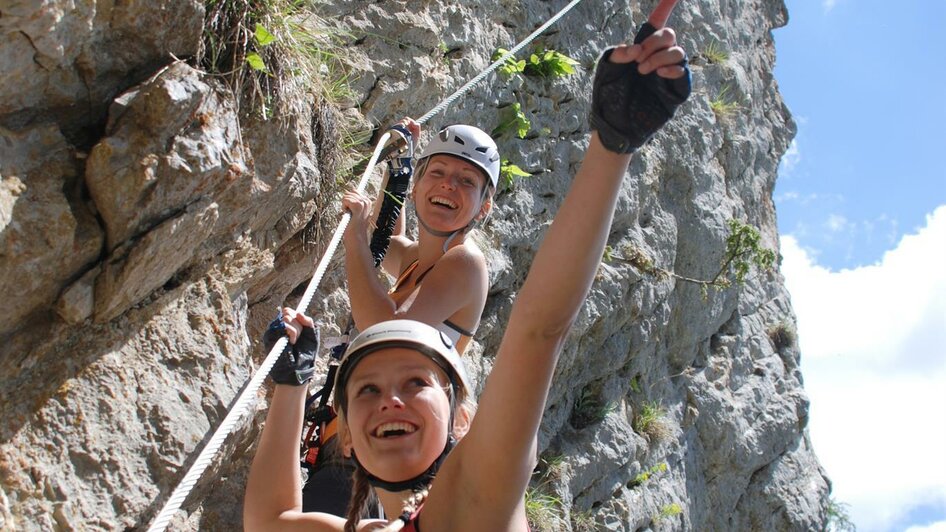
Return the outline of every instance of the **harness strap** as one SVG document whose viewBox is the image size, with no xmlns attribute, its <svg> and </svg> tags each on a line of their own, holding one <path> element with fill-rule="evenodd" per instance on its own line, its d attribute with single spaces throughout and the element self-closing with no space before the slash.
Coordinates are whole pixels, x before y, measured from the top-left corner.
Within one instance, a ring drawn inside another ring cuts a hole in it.
<svg viewBox="0 0 946 532">
<path fill-rule="evenodd" d="M 400 134 L 407 147 L 407 152 L 387 160 L 388 168 L 388 180 L 385 188 L 382 202 L 370 244 L 370 250 L 375 262 L 375 267 L 379 266 L 383 260 L 390 242 L 391 237 L 406 197 L 413 171 L 414 144 L 411 134 L 408 129 L 399 123 L 388 129 Z"/>
</svg>

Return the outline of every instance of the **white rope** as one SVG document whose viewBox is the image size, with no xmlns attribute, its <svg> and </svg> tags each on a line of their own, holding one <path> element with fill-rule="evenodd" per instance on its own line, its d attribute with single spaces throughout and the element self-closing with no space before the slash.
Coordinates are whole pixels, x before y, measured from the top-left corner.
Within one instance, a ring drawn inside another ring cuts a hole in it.
<svg viewBox="0 0 946 532">
<path fill-rule="evenodd" d="M 232 430 L 246 413 L 279 355 L 286 346 L 288 339 L 284 337 L 278 340 L 239 396 L 231 409 L 174 491 L 148 529 L 149 532 L 163 532 L 182 505 Z M 582 0 L 572 0 L 564 8 L 511 49 L 417 120 L 418 124 L 423 124 L 473 87 L 562 17 Z M 296 309 L 297 312 L 305 312 L 308 308 L 346 229 L 351 217 L 351 213 L 345 212 Z M 380 139 L 356 189 L 360 194 L 364 190 L 384 147 L 392 135 L 387 131 Z"/>
<path fill-rule="evenodd" d="M 188 472 L 181 480 L 161 511 L 149 527 L 149 532 L 163 532 L 178 509 L 179 510 L 192 489 L 211 462 L 231 431 L 241 419 L 255 399 L 258 391 L 282 351 L 286 346 L 288 339 L 284 337 L 278 340 L 238 398 L 229 412 L 201 452 Z M 351 213 L 345 212 L 338 226 L 300 301 L 296 311 L 303 312 L 307 309 L 351 218 Z M 382 136 L 356 189 L 359 192 L 363 192 L 384 147 L 391 136 L 389 131 Z"/>
<path fill-rule="evenodd" d="M 495 61 L 485 69 L 454 92 L 421 117 L 417 119 L 418 123 L 422 124 L 426 123 L 429 119 L 441 111 L 493 71 L 509 59 L 515 56 L 519 51 L 567 13 L 582 0 L 573 0 L 563 8 L 555 15 Z"/>
</svg>

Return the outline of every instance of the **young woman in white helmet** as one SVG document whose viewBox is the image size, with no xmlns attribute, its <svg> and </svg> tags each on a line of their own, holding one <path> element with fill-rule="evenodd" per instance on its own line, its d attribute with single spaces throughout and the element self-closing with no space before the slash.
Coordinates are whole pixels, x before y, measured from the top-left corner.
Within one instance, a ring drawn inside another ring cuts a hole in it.
<svg viewBox="0 0 946 532">
<path fill-rule="evenodd" d="M 419 223 L 417 241 L 412 240 L 404 234 L 403 217 L 392 238 L 381 268 L 397 279 L 390 290 L 377 277 L 368 242 L 369 228 L 377 212 L 368 198 L 355 192 L 347 192 L 343 198 L 343 206 L 352 213 L 352 220 L 345 234 L 346 264 L 352 313 L 357 328 L 362 329 L 379 322 L 394 319 L 414 319 L 436 327 L 452 338 L 462 353 L 475 331 L 485 304 L 488 287 L 487 267 L 483 253 L 468 237 L 470 231 L 489 214 L 499 177 L 500 159 L 496 144 L 487 133 L 470 125 L 453 125 L 442 128 L 428 143 L 419 160 L 411 192 L 411 200 Z M 420 133 L 420 125 L 408 118 L 400 122 L 416 139 Z"/>
<path fill-rule="evenodd" d="M 336 378 L 335 404 L 341 415 L 341 438 L 358 463 L 359 475 L 349 519 L 300 511 L 297 432 L 302 423 L 305 386 L 276 385 L 265 428 L 248 480 L 244 515 L 246 530 L 365 531 L 369 530 L 480 531 L 526 531 L 524 495 L 532 473 L 538 430 L 559 351 L 589 289 L 603 253 L 621 183 L 633 152 L 665 123 L 691 92 L 684 51 L 676 45 L 673 30 L 661 29 L 668 13 L 665 9 L 642 28 L 634 45 L 607 49 L 596 69 L 590 121 L 593 131 L 585 159 L 538 252 L 516 300 L 492 370 L 481 394 L 476 419 L 465 405 L 470 390 L 461 361 L 447 336 L 419 322 L 402 321 L 380 323 L 366 329 L 350 345 Z M 296 385 L 311 367 L 311 340 L 312 319 L 287 309 L 284 313 L 291 345 L 272 374 L 276 382 Z M 357 513 L 368 483 L 372 484 L 391 522 L 363 519 Z"/>
</svg>

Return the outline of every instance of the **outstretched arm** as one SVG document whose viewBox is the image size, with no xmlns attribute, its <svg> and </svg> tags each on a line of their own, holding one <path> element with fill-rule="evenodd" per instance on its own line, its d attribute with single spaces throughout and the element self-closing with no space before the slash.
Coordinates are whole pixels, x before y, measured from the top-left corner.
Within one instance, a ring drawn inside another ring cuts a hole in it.
<svg viewBox="0 0 946 532">
<path fill-rule="evenodd" d="M 457 468 L 460 490 L 468 489 L 493 512 L 513 512 L 527 486 L 533 466 L 536 436 L 559 351 L 594 279 L 606 243 L 620 185 L 627 169 L 631 152 L 655 132 L 672 114 L 673 108 L 689 95 L 688 76 L 683 91 L 681 79 L 688 74 L 682 63 L 686 55 L 676 44 L 672 30 L 662 28 L 634 46 L 621 46 L 608 51 L 598 65 L 593 100 L 593 109 L 618 107 L 628 114 L 615 121 L 611 115 L 603 126 L 596 126 L 594 109 L 592 120 L 593 131 L 586 155 L 568 193 L 536 255 L 524 285 L 517 296 L 495 364 L 488 379 L 471 429 L 458 448 L 463 449 L 457 463 L 444 466 Z M 634 110 L 651 111 L 654 106 L 667 115 L 641 121 Z M 662 97 L 671 94 L 670 109 Z M 483 512 L 483 507 L 471 507 L 470 512 Z M 475 459 L 486 454 L 491 458 L 487 461 Z M 498 484 L 493 480 L 500 475 L 504 481 Z"/>
</svg>

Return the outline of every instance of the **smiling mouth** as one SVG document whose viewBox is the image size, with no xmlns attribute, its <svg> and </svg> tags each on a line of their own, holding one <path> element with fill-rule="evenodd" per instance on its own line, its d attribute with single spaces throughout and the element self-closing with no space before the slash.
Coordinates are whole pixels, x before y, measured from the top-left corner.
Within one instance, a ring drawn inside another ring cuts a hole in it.
<svg viewBox="0 0 946 532">
<path fill-rule="evenodd" d="M 429 202 L 434 205 L 447 208 L 453 210 L 457 209 L 458 205 L 446 198 L 439 196 L 435 196 L 430 198 Z"/>
<path fill-rule="evenodd" d="M 385 423 L 377 427 L 374 432 L 374 436 L 381 438 L 387 438 L 401 436 L 414 433 L 417 429 L 417 427 L 409 423 L 403 422 L 392 422 L 390 423 Z"/>
</svg>

